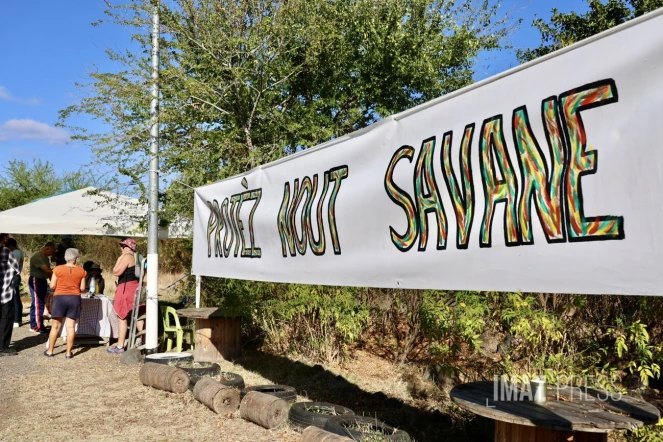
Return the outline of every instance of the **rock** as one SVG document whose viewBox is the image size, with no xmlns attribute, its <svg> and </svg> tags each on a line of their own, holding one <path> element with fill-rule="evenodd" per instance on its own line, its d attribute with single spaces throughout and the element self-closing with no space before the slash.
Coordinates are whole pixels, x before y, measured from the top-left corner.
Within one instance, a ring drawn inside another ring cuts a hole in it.
<svg viewBox="0 0 663 442">
<path fill-rule="evenodd" d="M 135 348 L 131 348 L 120 355 L 120 361 L 127 365 L 137 365 L 144 361 L 144 357 L 139 350 Z"/>
</svg>

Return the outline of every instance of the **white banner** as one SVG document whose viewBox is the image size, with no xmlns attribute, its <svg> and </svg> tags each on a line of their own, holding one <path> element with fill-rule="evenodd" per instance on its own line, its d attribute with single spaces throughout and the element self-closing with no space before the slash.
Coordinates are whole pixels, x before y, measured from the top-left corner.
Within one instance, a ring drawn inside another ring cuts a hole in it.
<svg viewBox="0 0 663 442">
<path fill-rule="evenodd" d="M 221 182 L 196 189 L 195 208 L 193 274 L 277 282 L 384 287 L 602 294 L 658 294 L 662 292 L 663 224 L 663 15 L 659 11 L 591 39 L 385 120 L 366 129 Z"/>
</svg>

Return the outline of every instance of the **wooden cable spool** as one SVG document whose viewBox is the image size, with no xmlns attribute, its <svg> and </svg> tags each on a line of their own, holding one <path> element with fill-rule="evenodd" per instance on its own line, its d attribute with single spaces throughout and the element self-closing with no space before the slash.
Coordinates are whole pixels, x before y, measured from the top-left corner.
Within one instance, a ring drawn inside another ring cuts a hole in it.
<svg viewBox="0 0 663 442">
<path fill-rule="evenodd" d="M 334 434 L 317 427 L 309 426 L 302 433 L 300 440 L 300 442 L 352 442 L 352 439 L 347 437 Z"/>
<path fill-rule="evenodd" d="M 215 380 L 208 377 L 202 377 L 195 385 L 193 392 L 194 398 L 218 414 L 227 414 L 235 412 L 239 407 L 240 402 L 239 391 L 234 388 L 224 385 Z"/>
<path fill-rule="evenodd" d="M 188 374 L 182 370 L 165 365 L 152 363 L 145 363 L 139 373 L 139 380 L 145 385 L 154 388 L 179 394 L 187 391 L 190 380 Z"/>
<path fill-rule="evenodd" d="M 248 420 L 261 426 L 268 429 L 278 428 L 287 422 L 288 416 L 288 403 L 282 399 L 263 393 L 253 391 L 248 393 L 242 400 L 240 406 L 240 416 L 244 419 Z"/>
</svg>

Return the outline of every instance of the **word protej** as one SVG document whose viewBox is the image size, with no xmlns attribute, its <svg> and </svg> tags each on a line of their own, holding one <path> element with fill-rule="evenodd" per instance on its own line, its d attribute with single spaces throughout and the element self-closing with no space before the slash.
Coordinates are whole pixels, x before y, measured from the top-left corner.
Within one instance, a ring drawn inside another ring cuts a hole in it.
<svg viewBox="0 0 663 442">
<path fill-rule="evenodd" d="M 261 248 L 256 247 L 254 235 L 254 215 L 262 197 L 262 189 L 254 189 L 233 195 L 229 198 L 225 198 L 220 205 L 217 200 L 205 202 L 210 210 L 207 228 L 208 257 L 212 257 L 212 245 L 214 249 L 214 256 L 228 258 L 233 251 L 233 257 L 252 258 L 261 258 L 262 254 Z M 247 206 L 251 206 L 248 219 L 249 243 L 250 247 L 246 247 L 245 229 L 244 224 L 240 216 L 243 207 Z"/>
<path fill-rule="evenodd" d="M 496 205 L 504 202 L 504 237 L 507 246 L 529 245 L 534 243 L 532 231 L 532 200 L 548 243 L 611 240 L 624 240 L 624 219 L 620 216 L 585 216 L 581 180 L 582 176 L 596 173 L 598 152 L 587 150 L 587 136 L 581 115 L 583 111 L 617 102 L 619 98 L 614 80 L 608 79 L 583 86 L 542 100 L 541 115 L 550 157 L 550 171 L 543 152 L 530 124 L 530 118 L 526 106 L 517 107 L 512 114 L 512 136 L 516 149 L 520 176 L 519 180 L 508 152 L 502 114 L 483 120 L 478 139 L 481 180 L 485 202 L 480 228 L 479 247 L 491 247 L 492 226 Z M 436 137 L 423 140 L 414 168 L 414 197 L 398 186 L 393 179 L 394 169 L 401 160 L 413 161 L 415 148 L 405 145 L 396 151 L 388 165 L 384 180 L 385 190 L 392 201 L 404 210 L 407 220 L 407 229 L 401 234 L 390 226 L 391 240 L 400 251 L 408 251 L 419 239 L 418 250 L 424 252 L 428 243 L 430 213 L 435 216 L 437 236 L 436 249 L 445 249 L 447 238 L 447 216 L 433 170 Z M 466 126 L 461 139 L 459 155 L 460 179 L 456 175 L 451 161 L 452 131 L 443 135 L 441 145 L 441 165 L 445 183 L 453 205 L 457 228 L 456 245 L 458 249 L 467 249 L 474 218 L 476 193 L 472 179 L 471 148 L 476 128 L 474 123 Z"/>
<path fill-rule="evenodd" d="M 326 251 L 326 240 L 324 220 L 326 214 L 334 254 L 341 255 L 341 248 L 336 223 L 335 205 L 343 180 L 348 177 L 348 166 L 339 166 L 325 172 L 321 192 L 318 198 L 318 174 L 314 174 L 312 179 L 307 175 L 301 180 L 295 179 L 291 188 L 290 182 L 284 183 L 284 194 L 277 221 L 282 248 L 283 257 L 287 257 L 288 251 L 293 258 L 296 254 L 305 255 L 309 244 L 313 254 L 319 256 L 324 255 Z M 317 196 L 316 210 L 317 228 L 314 229 L 312 219 L 312 210 Z M 302 205 L 299 222 L 296 215 Z M 331 185 L 330 199 L 325 199 Z"/>
</svg>

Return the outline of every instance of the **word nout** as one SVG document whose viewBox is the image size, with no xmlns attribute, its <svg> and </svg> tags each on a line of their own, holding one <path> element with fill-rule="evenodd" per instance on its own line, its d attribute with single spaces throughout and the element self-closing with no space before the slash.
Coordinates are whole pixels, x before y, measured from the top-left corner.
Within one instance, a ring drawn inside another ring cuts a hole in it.
<svg viewBox="0 0 663 442">
<path fill-rule="evenodd" d="M 504 203 L 504 238 L 507 246 L 529 245 L 534 243 L 532 231 L 532 200 L 548 244 L 552 243 L 624 239 L 624 219 L 620 216 L 584 216 L 581 179 L 584 175 L 596 173 L 598 152 L 586 150 L 587 138 L 581 115 L 583 111 L 617 102 L 618 96 L 614 80 L 608 79 L 585 85 L 542 100 L 541 115 L 550 157 L 550 171 L 539 143 L 531 127 L 527 108 L 523 106 L 514 109 L 512 115 L 512 136 L 516 149 L 520 180 L 516 177 L 516 170 L 508 153 L 502 115 L 497 115 L 484 120 L 478 133 L 479 163 L 485 205 L 480 226 L 479 247 L 491 247 L 491 233 L 496 204 Z M 423 140 L 413 171 L 414 197 L 394 183 L 393 172 L 401 160 L 414 161 L 415 148 L 405 145 L 396 150 L 388 165 L 384 181 L 385 190 L 392 201 L 404 210 L 407 221 L 407 229 L 401 234 L 390 225 L 391 240 L 398 249 L 405 252 L 411 249 L 418 240 L 418 251 L 426 250 L 429 238 L 429 214 L 434 214 L 437 239 L 435 246 L 439 250 L 445 249 L 447 241 L 447 217 L 433 169 L 436 137 Z M 446 132 L 441 139 L 441 165 L 446 187 L 452 201 L 457 227 L 456 245 L 458 249 L 467 249 L 475 214 L 475 192 L 470 154 L 476 126 L 473 122 L 465 127 L 460 143 L 459 162 L 461 166 L 460 181 L 455 172 L 451 160 L 453 131 Z"/>
<path fill-rule="evenodd" d="M 337 230 L 335 209 L 337 197 L 343 180 L 348 177 L 348 166 L 339 166 L 324 172 L 324 181 L 316 208 L 317 230 L 317 239 L 316 241 L 312 220 L 312 209 L 314 201 L 318 193 L 318 174 L 314 174 L 312 179 L 307 175 L 300 182 L 298 178 L 294 179 L 291 195 L 290 181 L 284 184 L 284 194 L 277 221 L 282 248 L 283 257 L 287 257 L 287 251 L 293 257 L 298 254 L 305 255 L 309 243 L 313 254 L 318 256 L 326 254 L 326 243 L 323 211 L 326 212 L 333 250 L 336 255 L 341 255 L 341 248 Z M 300 217 L 300 229 L 298 234 L 296 214 L 303 201 L 303 206 Z M 325 200 L 330 184 L 333 185 L 325 211 Z"/>
</svg>

